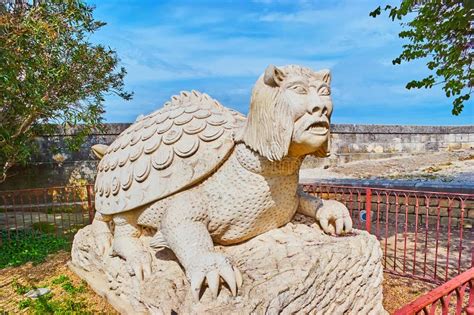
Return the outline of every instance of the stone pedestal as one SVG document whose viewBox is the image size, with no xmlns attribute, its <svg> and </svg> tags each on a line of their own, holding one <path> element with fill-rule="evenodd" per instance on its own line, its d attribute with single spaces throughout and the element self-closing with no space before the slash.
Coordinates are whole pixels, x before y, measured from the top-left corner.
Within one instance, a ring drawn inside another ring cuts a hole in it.
<svg viewBox="0 0 474 315">
<path fill-rule="evenodd" d="M 96 247 L 89 225 L 79 231 L 74 240 L 70 268 L 87 281 L 97 293 L 107 298 L 118 311 L 129 314 L 145 313 L 158 314 L 168 314 L 173 311 L 179 314 L 265 314 L 291 314 L 295 313 L 336 314 L 385 314 L 382 304 L 382 288 L 383 270 L 381 262 L 382 254 L 378 241 L 368 233 L 356 230 L 353 234 L 342 237 L 334 237 L 323 234 L 314 222 L 298 214 L 293 221 L 282 228 L 271 231 L 238 245 L 215 248 L 227 255 L 235 264 L 243 274 L 243 285 L 236 297 L 232 297 L 227 287 L 222 286 L 217 299 L 213 300 L 210 292 L 204 285 L 199 303 L 194 302 L 184 272 L 173 253 L 168 249 L 157 251 L 150 249 L 154 254 L 153 275 L 143 282 L 138 282 L 135 276 L 130 276 L 122 259 L 118 257 L 100 257 L 93 251 Z M 150 237 L 142 237 L 143 242 L 149 243 Z"/>
</svg>

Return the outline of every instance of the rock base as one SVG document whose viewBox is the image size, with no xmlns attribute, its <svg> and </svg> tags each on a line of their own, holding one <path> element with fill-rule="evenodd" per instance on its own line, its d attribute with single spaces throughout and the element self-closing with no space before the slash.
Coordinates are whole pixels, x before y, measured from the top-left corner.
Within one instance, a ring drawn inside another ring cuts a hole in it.
<svg viewBox="0 0 474 315">
<path fill-rule="evenodd" d="M 218 298 L 213 300 L 210 292 L 205 286 L 201 292 L 200 303 L 194 302 L 185 274 L 173 253 L 168 249 L 157 251 L 150 249 L 153 254 L 153 275 L 141 283 L 128 272 L 125 261 L 118 257 L 100 257 L 95 251 L 96 245 L 89 225 L 76 234 L 72 250 L 71 269 L 88 282 L 97 293 L 103 296 L 120 312 L 126 314 L 169 314 L 173 312 L 180 314 L 222 314 L 235 313 L 244 314 L 255 313 L 282 314 L 304 313 L 327 314 L 386 314 L 382 304 L 382 290 L 383 270 L 381 262 L 382 254 L 379 243 L 375 237 L 365 232 L 359 231 L 344 237 L 334 237 L 323 234 L 316 223 L 298 214 L 293 221 L 282 228 L 271 231 L 236 246 L 217 246 L 216 250 L 225 253 L 241 271 L 243 276 L 243 285 L 237 297 L 233 297 L 226 286 L 221 286 Z M 142 240 L 146 245 L 151 238 L 143 236 Z"/>
</svg>

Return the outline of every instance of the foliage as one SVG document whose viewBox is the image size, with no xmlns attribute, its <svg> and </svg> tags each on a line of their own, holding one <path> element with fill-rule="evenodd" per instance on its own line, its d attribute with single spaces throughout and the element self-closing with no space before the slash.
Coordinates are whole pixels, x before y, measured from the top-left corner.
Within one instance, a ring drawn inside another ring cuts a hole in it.
<svg viewBox="0 0 474 315">
<path fill-rule="evenodd" d="M 88 37 L 106 24 L 93 19 L 93 8 L 80 0 L 63 1 L 59 0 L 49 0 L 35 1 L 31 4 L 26 0 L 0 1 L 0 104 L 0 182 L 5 180 L 7 171 L 13 164 L 26 164 L 35 150 L 35 137 L 40 134 L 49 134 L 61 131 L 75 136 L 67 138 L 68 149 L 75 150 L 96 127 L 100 128 L 104 110 L 103 103 L 106 95 L 115 94 L 127 100 L 133 96 L 124 90 L 123 80 L 126 73 L 124 68 L 117 69 L 118 59 L 116 53 L 111 49 L 104 46 L 91 43 Z"/>
<path fill-rule="evenodd" d="M 28 262 L 32 262 L 35 264 L 43 262 L 48 255 L 56 252 L 62 249 L 69 249 L 70 243 L 68 239 L 49 234 L 41 234 L 37 233 L 34 235 L 26 231 L 19 231 L 17 232 L 11 232 L 11 236 L 12 240 L 8 242 L 4 242 L 0 247 L 0 269 L 13 266 L 18 266 Z M 6 240 L 6 232 L 2 230 L 2 234 L 0 237 L 4 240 Z"/>
<path fill-rule="evenodd" d="M 29 291 L 31 290 L 31 288 L 27 286 L 25 286 L 20 283 L 15 279 L 14 279 L 12 283 L 12 285 L 14 288 L 16 293 L 20 295 L 24 295 L 25 294 Z"/>
<path fill-rule="evenodd" d="M 19 301 L 17 306 L 21 310 L 28 309 L 30 313 L 41 314 L 60 314 L 83 313 L 87 306 L 87 304 L 83 297 L 78 295 L 85 292 L 87 284 L 83 281 L 77 286 L 74 285 L 69 277 L 65 275 L 60 275 L 60 276 L 52 280 L 50 284 L 51 292 L 36 299 L 27 298 Z M 16 291 L 19 295 L 23 295 L 30 290 L 35 288 L 21 285 L 14 282 L 14 286 L 22 288 Z M 59 286 L 61 289 L 57 290 Z"/>
<path fill-rule="evenodd" d="M 60 276 L 52 280 L 52 285 L 61 285 L 62 289 L 67 292 L 71 294 L 80 293 L 84 293 L 86 290 L 86 283 L 83 279 L 79 286 L 74 286 L 71 280 L 68 276 L 64 275 L 60 275 Z"/>
<path fill-rule="evenodd" d="M 69 296 L 65 298 L 58 299 L 54 299 L 54 295 L 52 293 L 48 293 L 35 299 L 28 298 L 19 301 L 18 308 L 21 310 L 29 308 L 30 313 L 37 314 L 71 314 L 82 313 L 83 309 L 87 306 L 83 299 L 78 299 Z"/>
<path fill-rule="evenodd" d="M 452 115 L 458 115 L 462 112 L 465 102 L 469 100 L 474 82 L 474 75 L 472 69 L 472 64 L 474 53 L 472 47 L 473 33 L 472 26 L 474 7 L 474 1 L 470 0 L 427 1 L 409 0 L 402 0 L 399 6 L 387 5 L 383 11 L 389 11 L 389 17 L 393 20 L 412 19 L 407 22 L 400 22 L 404 29 L 399 34 L 400 38 L 407 39 L 410 43 L 403 45 L 403 52 L 392 61 L 393 65 L 421 58 L 427 58 L 427 66 L 433 73 L 422 79 L 409 81 L 406 86 L 407 89 L 418 88 L 430 88 L 437 84 L 443 84 L 443 89 L 447 97 L 454 97 Z M 382 10 L 380 6 L 369 14 L 373 17 L 380 15 Z"/>
</svg>

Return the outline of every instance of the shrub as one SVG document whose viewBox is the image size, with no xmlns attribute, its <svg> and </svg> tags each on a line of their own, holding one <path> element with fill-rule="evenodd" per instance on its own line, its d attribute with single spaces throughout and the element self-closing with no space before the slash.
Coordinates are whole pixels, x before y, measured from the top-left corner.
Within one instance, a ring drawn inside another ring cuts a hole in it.
<svg viewBox="0 0 474 315">
<path fill-rule="evenodd" d="M 33 262 L 33 264 L 43 263 L 48 255 L 56 252 L 62 249 L 70 249 L 70 241 L 66 238 L 62 236 L 57 236 L 50 234 L 38 232 L 36 234 L 26 231 L 18 231 L 16 232 L 11 232 L 10 236 L 11 240 L 7 242 L 4 241 L 2 246 L 0 246 L 0 269 L 13 266 L 18 266 L 28 262 Z M 1 231 L 0 237 L 4 240 L 6 239 L 6 231 Z"/>
</svg>

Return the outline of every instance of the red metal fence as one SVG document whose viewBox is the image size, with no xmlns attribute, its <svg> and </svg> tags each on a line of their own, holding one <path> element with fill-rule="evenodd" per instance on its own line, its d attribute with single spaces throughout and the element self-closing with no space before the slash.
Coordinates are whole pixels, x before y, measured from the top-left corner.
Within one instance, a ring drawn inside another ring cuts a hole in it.
<svg viewBox="0 0 474 315">
<path fill-rule="evenodd" d="M 343 202 L 350 211 L 355 228 L 365 230 L 375 235 L 380 241 L 383 252 L 384 271 L 394 274 L 411 277 L 434 283 L 446 283 L 399 310 L 395 314 L 435 314 L 439 305 L 443 314 L 464 312 L 474 314 L 474 256 L 474 237 L 472 231 L 472 224 L 474 220 L 474 194 L 465 194 L 413 191 L 403 190 L 311 184 L 303 186 L 304 190 L 313 195 L 326 199 L 334 199 Z M 47 233 L 71 239 L 79 228 L 92 222 L 94 214 L 94 198 L 92 185 L 76 187 L 58 187 L 9 191 L 0 191 L 0 244 L 12 241 L 26 233 L 34 237 Z M 454 292 L 457 298 L 455 303 L 450 302 Z"/>
<path fill-rule="evenodd" d="M 302 185 L 307 192 L 325 199 L 335 199 L 345 203 L 351 213 L 355 228 L 366 230 L 375 235 L 380 241 L 384 255 L 383 262 L 385 271 L 404 276 L 408 276 L 436 283 L 443 283 L 470 268 L 474 262 L 474 252 L 472 226 L 474 219 L 474 194 L 462 194 L 413 191 L 389 189 L 337 186 L 318 184 Z M 92 185 L 76 187 L 58 187 L 0 192 L 0 244 L 13 238 L 26 231 L 32 234 L 51 233 L 72 238 L 77 229 L 91 222 L 94 214 L 94 198 Z"/>
<path fill-rule="evenodd" d="M 464 313 L 470 315 L 474 314 L 474 268 L 472 268 L 467 271 L 459 275 L 412 302 L 394 312 L 394 315 L 439 314 L 438 307 L 441 311 L 441 314 L 445 315 L 450 314 L 462 314 Z M 455 300 L 452 299 L 453 295 L 455 296 Z"/>
<path fill-rule="evenodd" d="M 472 222 L 474 215 L 474 194 L 464 194 L 356 187 L 311 184 L 303 186 L 304 190 L 311 194 L 326 199 L 335 199 L 344 203 L 348 208 L 351 214 L 355 228 L 366 230 L 376 236 L 380 241 L 384 255 L 383 262 L 385 271 L 398 275 L 407 276 L 435 283 L 442 283 L 466 270 L 474 265 L 474 239 L 472 231 Z"/>
<path fill-rule="evenodd" d="M 385 271 L 400 275 L 413 277 L 436 283 L 442 283 L 466 270 L 474 264 L 474 258 L 472 224 L 474 220 L 474 194 L 464 194 L 428 192 L 314 184 L 302 186 L 306 191 L 326 199 L 335 199 L 345 203 L 351 213 L 355 228 L 367 230 L 380 240 L 384 256 L 384 265 Z M 27 231 L 33 234 L 46 232 L 71 238 L 79 228 L 92 221 L 94 210 L 94 198 L 92 185 L 76 187 L 58 187 L 0 192 L 0 242 L 8 241 L 23 231 Z"/>
</svg>

